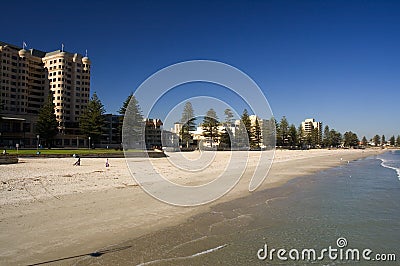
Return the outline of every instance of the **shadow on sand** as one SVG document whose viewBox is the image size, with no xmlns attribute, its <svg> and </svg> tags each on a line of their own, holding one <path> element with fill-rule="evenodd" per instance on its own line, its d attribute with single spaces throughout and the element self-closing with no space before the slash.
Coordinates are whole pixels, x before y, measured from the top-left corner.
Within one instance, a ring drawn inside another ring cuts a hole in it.
<svg viewBox="0 0 400 266">
<path fill-rule="evenodd" d="M 91 253 L 82 254 L 73 256 L 60 258 L 32 264 L 27 265 L 29 266 L 42 265 L 52 263 L 70 259 L 88 256 L 95 257 L 99 257 L 103 255 L 104 254 L 109 253 L 116 252 L 127 249 L 133 247 L 131 246 L 123 246 L 125 247 L 121 247 L 109 249 L 98 251 Z"/>
</svg>

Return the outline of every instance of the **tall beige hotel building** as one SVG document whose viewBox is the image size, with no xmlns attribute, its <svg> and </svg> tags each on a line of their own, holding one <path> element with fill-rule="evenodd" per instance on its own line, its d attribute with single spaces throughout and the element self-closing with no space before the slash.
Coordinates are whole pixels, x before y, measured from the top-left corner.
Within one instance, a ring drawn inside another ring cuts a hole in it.
<svg viewBox="0 0 400 266">
<path fill-rule="evenodd" d="M 0 136 L 0 146 L 14 146 L 18 144 L 22 147 L 29 147 L 36 146 L 40 140 L 40 136 L 36 135 L 34 127 L 38 117 L 39 110 L 47 100 L 51 91 L 55 108 L 55 112 L 59 126 L 59 131 L 54 144 L 58 146 L 66 146 L 77 147 L 86 145 L 86 141 L 79 133 L 79 118 L 88 103 L 90 95 L 90 71 L 91 63 L 88 57 L 80 54 L 67 52 L 63 49 L 50 52 L 45 52 L 34 49 L 25 49 L 25 45 L 20 47 L 0 41 L 0 101 L 1 105 Z"/>
</svg>

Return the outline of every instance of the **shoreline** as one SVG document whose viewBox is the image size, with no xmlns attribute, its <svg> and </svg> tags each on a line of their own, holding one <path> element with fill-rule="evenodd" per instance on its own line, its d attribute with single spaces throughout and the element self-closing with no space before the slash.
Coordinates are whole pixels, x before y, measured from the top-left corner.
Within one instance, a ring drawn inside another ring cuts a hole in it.
<svg viewBox="0 0 400 266">
<path fill-rule="evenodd" d="M 195 208 L 170 206 L 155 200 L 133 184 L 124 186 L 107 187 L 108 183 L 104 183 L 104 188 L 98 189 L 85 189 L 74 194 L 61 194 L 54 197 L 40 198 L 34 202 L 24 201 L 17 203 L 1 205 L 0 224 L 2 228 L 1 237 L 3 243 L 10 243 L 6 248 L 3 244 L 0 248 L 1 261 L 8 263 L 37 263 L 70 256 L 90 253 L 116 243 L 122 243 L 169 227 L 178 225 L 183 223 L 195 215 L 205 213 L 218 204 L 249 196 L 247 186 L 250 176 L 247 169 L 243 177 L 234 189 L 226 195 L 213 203 Z M 378 154 L 387 150 L 340 151 L 330 150 L 309 152 L 305 151 L 296 152 L 276 150 L 276 158 L 270 170 L 268 177 L 257 191 L 279 187 L 291 180 L 302 176 L 308 175 L 358 159 Z M 105 175 L 105 180 L 109 181 L 112 171 L 104 171 L 96 174 Z M 93 169 L 88 166 L 86 175 L 94 174 Z"/>
</svg>

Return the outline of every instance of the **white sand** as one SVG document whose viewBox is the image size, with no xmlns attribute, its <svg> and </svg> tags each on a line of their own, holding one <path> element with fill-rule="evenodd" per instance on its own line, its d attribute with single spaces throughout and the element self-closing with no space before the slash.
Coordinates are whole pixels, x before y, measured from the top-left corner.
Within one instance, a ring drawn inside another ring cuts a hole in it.
<svg viewBox="0 0 400 266">
<path fill-rule="evenodd" d="M 22 158 L 18 164 L 10 165 L 0 165 L 0 265 L 36 263 L 53 259 L 91 252 L 97 249 L 137 237 L 164 227 L 178 224 L 195 213 L 207 211 L 210 205 L 193 208 L 186 208 L 171 206 L 156 200 L 143 192 L 130 175 L 124 158 L 110 159 L 110 168 L 105 168 L 105 158 L 83 158 L 79 167 L 73 167 L 74 158 L 51 159 L 34 159 Z M 268 178 L 260 189 L 281 185 L 291 178 L 316 172 L 326 168 L 346 163 L 351 160 L 382 152 L 379 150 L 334 150 L 282 151 L 278 150 Z M 213 174 L 196 173 L 189 176 L 174 170 L 167 158 L 150 159 L 162 171 L 175 182 L 185 184 L 200 184 L 210 180 Z M 242 179 L 234 189 L 213 204 L 248 195 L 248 185 L 258 154 L 253 152 L 249 161 L 248 167 Z M 229 152 L 218 152 L 208 173 L 218 172 L 229 157 Z M 198 154 L 192 153 L 184 155 L 195 158 Z"/>
</svg>

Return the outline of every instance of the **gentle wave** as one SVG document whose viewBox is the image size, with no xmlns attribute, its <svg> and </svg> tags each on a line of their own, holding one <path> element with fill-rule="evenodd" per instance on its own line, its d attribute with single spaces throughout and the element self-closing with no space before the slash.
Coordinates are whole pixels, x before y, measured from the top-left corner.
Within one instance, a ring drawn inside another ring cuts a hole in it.
<svg viewBox="0 0 400 266">
<path fill-rule="evenodd" d="M 389 169 L 395 170 L 399 178 L 400 181 L 400 168 L 392 167 L 394 166 L 387 165 L 387 161 L 385 159 L 379 158 L 382 162 L 381 161 L 381 166 Z"/>
<path fill-rule="evenodd" d="M 209 253 L 216 251 L 225 247 L 229 245 L 227 244 L 223 244 L 225 245 L 216 246 L 218 247 L 213 248 L 203 251 L 187 256 L 181 257 L 167 258 L 163 259 L 159 259 L 142 263 L 137 265 L 137 266 L 141 266 L 148 265 L 160 262 L 172 261 L 179 260 L 187 259 L 192 258 Z"/>
</svg>

